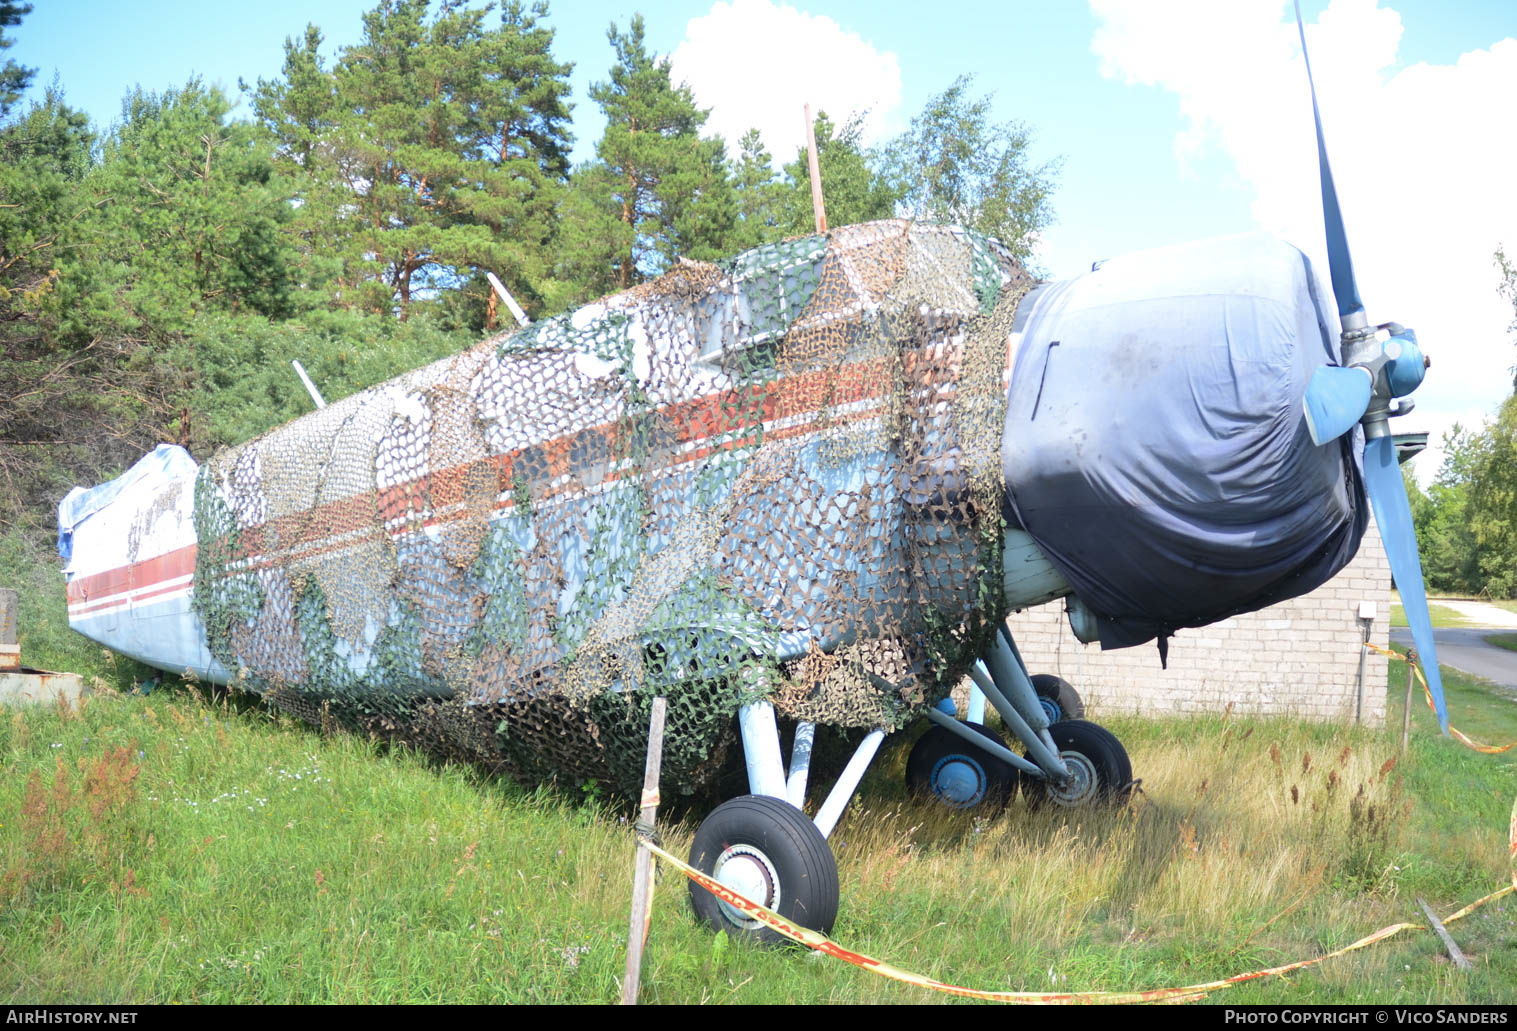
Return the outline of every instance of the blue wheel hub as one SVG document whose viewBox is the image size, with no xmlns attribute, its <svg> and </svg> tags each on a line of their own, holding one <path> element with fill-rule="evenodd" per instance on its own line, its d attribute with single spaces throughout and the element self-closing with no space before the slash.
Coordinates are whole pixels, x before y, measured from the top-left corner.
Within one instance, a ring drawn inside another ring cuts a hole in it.
<svg viewBox="0 0 1517 1031">
<path fill-rule="evenodd" d="M 1058 722 L 1063 719 L 1063 711 L 1057 702 L 1053 699 L 1039 696 L 1039 702 L 1050 724 Z"/>
<path fill-rule="evenodd" d="M 955 808 L 969 808 L 979 803 L 985 797 L 988 778 L 982 765 L 968 755 L 956 754 L 942 758 L 934 767 L 932 773 L 932 787 L 935 794 L 947 804 Z"/>
</svg>

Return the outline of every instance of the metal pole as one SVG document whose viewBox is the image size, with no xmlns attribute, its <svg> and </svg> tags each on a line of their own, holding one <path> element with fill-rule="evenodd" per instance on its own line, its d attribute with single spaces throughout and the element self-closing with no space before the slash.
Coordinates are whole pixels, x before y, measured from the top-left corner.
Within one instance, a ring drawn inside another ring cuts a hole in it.
<svg viewBox="0 0 1517 1031">
<path fill-rule="evenodd" d="M 1362 626 L 1362 638 L 1358 668 L 1356 699 L 1354 723 L 1362 724 L 1362 714 L 1364 698 L 1365 676 L 1368 645 L 1372 623 L 1361 618 L 1360 622 Z"/>
<path fill-rule="evenodd" d="M 752 704 L 739 707 L 739 725 L 751 794 L 787 799 L 788 793 L 780 742 L 774 709 L 768 701 L 759 701 Z"/>
<path fill-rule="evenodd" d="M 1046 777 L 1045 773 L 1036 764 L 993 741 L 968 729 L 969 725 L 930 707 L 923 709 L 923 714 L 931 721 L 963 739 L 968 745 L 1011 764 L 1033 776 Z"/>
<path fill-rule="evenodd" d="M 987 700 L 984 693 L 977 684 L 971 681 L 965 722 L 984 726 Z"/>
<path fill-rule="evenodd" d="M 636 1005 L 642 957 L 650 922 L 653 892 L 652 879 L 652 854 L 640 840 L 637 852 L 629 929 L 627 960 L 622 987 L 621 1004 Z M 651 709 L 648 748 L 642 797 L 642 806 L 637 826 L 640 833 L 652 834 L 659 802 L 658 787 L 666 708 L 666 698 L 655 697 Z"/>
<path fill-rule="evenodd" d="M 787 780 L 787 800 L 798 809 L 804 808 L 809 772 L 809 765 L 814 742 L 815 722 L 803 721 L 797 724 L 793 741 L 790 768 Z"/>
<path fill-rule="evenodd" d="M 968 673 L 979 685 L 986 695 L 989 702 L 1001 716 L 1005 728 L 1027 747 L 1029 756 L 1044 773 L 1050 782 L 1061 785 L 1067 782 L 1071 775 L 1058 750 L 1044 741 L 1038 733 L 1030 727 L 999 689 L 981 663 L 977 662 L 969 667 Z"/>
<path fill-rule="evenodd" d="M 813 205 L 816 233 L 826 233 L 828 229 L 824 206 L 813 120 L 809 104 L 804 106 L 808 154 L 808 167 Z"/>
<path fill-rule="evenodd" d="M 0 588 L 0 671 L 16 671 L 20 669 L 20 653 L 18 619 L 19 607 L 19 592 L 15 590 Z"/>
<path fill-rule="evenodd" d="M 818 812 L 814 822 L 824 838 L 829 837 L 836 825 L 884 738 L 885 734 L 881 728 L 870 732 L 860 744 Z"/>
<path fill-rule="evenodd" d="M 300 362 L 292 359 L 291 364 L 307 390 L 317 408 L 320 409 L 325 407 L 326 403 L 316 387 L 307 374 Z"/>
<path fill-rule="evenodd" d="M 494 291 L 507 305 L 519 326 L 526 327 L 530 321 L 523 310 L 493 272 L 486 272 L 487 279 Z"/>
</svg>

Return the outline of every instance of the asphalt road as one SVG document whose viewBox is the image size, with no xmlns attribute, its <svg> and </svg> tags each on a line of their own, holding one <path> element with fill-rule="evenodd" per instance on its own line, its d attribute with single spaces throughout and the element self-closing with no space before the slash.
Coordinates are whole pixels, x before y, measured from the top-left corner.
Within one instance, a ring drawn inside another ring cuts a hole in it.
<svg viewBox="0 0 1517 1031">
<path fill-rule="evenodd" d="M 1470 629 L 1435 628 L 1433 632 L 1437 648 L 1439 663 L 1492 681 L 1517 692 L 1517 652 L 1484 643 L 1483 638 L 1490 635 L 1513 632 L 1507 628 L 1487 628 Z M 1405 628 L 1392 628 L 1389 635 L 1392 641 L 1405 647 L 1412 645 L 1411 632 Z"/>
</svg>

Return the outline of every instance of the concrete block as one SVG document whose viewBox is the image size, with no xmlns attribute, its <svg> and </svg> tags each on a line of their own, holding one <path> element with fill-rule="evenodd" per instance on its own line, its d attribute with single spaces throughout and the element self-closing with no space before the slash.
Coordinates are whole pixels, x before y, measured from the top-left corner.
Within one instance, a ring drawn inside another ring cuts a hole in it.
<svg viewBox="0 0 1517 1031">
<path fill-rule="evenodd" d="M 72 705 L 91 694 L 79 674 L 23 669 L 15 672 L 0 672 L 0 706 L 11 708 L 37 704 L 58 705 L 62 699 Z"/>
</svg>

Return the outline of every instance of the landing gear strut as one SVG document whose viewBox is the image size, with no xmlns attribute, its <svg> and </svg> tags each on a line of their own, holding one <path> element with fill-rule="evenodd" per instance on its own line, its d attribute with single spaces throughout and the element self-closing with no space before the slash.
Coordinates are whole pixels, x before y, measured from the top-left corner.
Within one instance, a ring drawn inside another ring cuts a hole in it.
<svg viewBox="0 0 1517 1031">
<path fill-rule="evenodd" d="M 1029 676 L 1009 632 L 1003 626 L 969 674 L 974 683 L 969 704 L 970 722 L 963 723 L 935 708 L 924 713 L 936 726 L 924 735 L 908 761 L 907 784 L 958 809 L 983 804 L 993 794 L 980 786 L 989 783 L 988 764 L 996 760 L 1019 774 L 1021 789 L 1032 807 L 1047 804 L 1068 807 L 1126 801 L 1132 781 L 1131 765 L 1124 748 L 1112 733 L 1077 716 L 1083 715 L 1083 703 L 1071 685 L 1054 675 Z M 986 701 L 996 708 L 1006 728 L 1025 746 L 1026 755 L 1016 755 L 1000 744 L 999 738 L 977 725 Z"/>
<path fill-rule="evenodd" d="M 866 735 L 812 821 L 802 812 L 815 725 L 802 722 L 797 728 L 788 777 L 784 768 L 774 710 L 766 701 L 740 707 L 739 720 L 751 793 L 723 803 L 700 824 L 692 846 L 689 863 L 736 893 L 761 904 L 800 925 L 826 934 L 837 916 L 839 889 L 836 863 L 827 841 L 885 736 L 880 728 Z M 786 941 L 783 936 L 692 882 L 689 889 L 695 914 L 713 928 L 774 945 Z"/>
<path fill-rule="evenodd" d="M 1062 784 L 1054 784 L 1047 780 L 1029 777 L 1024 786 L 1024 795 L 1032 808 L 1048 805 L 1069 808 L 1102 803 L 1123 803 L 1128 796 L 1132 781 L 1130 762 L 1124 748 L 1113 734 L 1096 724 L 1082 720 L 1067 720 L 1051 725 L 1050 732 L 1072 776 Z"/>
</svg>

